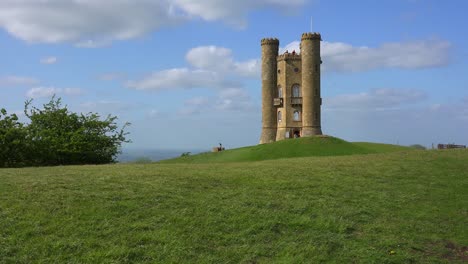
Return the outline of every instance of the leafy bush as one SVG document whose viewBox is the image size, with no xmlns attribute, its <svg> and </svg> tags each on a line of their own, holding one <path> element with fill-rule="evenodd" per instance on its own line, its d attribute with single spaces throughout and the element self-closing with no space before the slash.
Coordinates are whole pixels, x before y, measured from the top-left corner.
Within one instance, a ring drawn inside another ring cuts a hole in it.
<svg viewBox="0 0 468 264">
<path fill-rule="evenodd" d="M 97 113 L 79 114 L 70 112 L 66 106 L 62 106 L 61 99 L 53 97 L 42 109 L 31 107 L 31 100 L 25 103 L 25 115 L 30 121 L 28 125 L 20 123 L 16 115 L 8 116 L 3 108 L 0 118 L 0 144 L 1 148 L 0 159 L 0 167 L 6 167 L 32 165 L 36 166 L 82 164 L 101 164 L 114 162 L 116 155 L 120 153 L 121 144 L 128 141 L 124 130 L 130 123 L 126 123 L 120 130 L 116 123 L 117 117 L 108 115 L 103 121 Z"/>
<path fill-rule="evenodd" d="M 413 144 L 415 145 L 410 145 L 410 147 L 415 149 L 422 150 L 426 150 L 426 147 L 423 146 L 419 144 Z"/>
<path fill-rule="evenodd" d="M 187 157 L 191 155 L 191 152 L 186 152 L 182 153 L 180 157 Z"/>
<path fill-rule="evenodd" d="M 29 153 L 29 146 L 26 142 L 27 135 L 26 130 L 22 123 L 19 122 L 16 114 L 8 115 L 6 109 L 1 109 L 0 112 L 0 167 L 9 167 L 17 165 L 21 166 L 25 165 L 27 157 L 26 157 Z"/>
</svg>

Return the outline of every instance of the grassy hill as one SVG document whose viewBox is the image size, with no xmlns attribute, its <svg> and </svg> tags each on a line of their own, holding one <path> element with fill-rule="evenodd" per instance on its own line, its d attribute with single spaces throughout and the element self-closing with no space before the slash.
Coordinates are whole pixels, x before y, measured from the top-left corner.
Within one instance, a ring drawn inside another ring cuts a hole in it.
<svg viewBox="0 0 468 264">
<path fill-rule="evenodd" d="M 194 163 L 221 162 L 233 162 L 256 161 L 286 158 L 318 156 L 335 156 L 391 152 L 395 151 L 412 150 L 407 147 L 393 145 L 361 142 L 355 143 L 351 143 L 338 138 L 327 136 L 319 136 L 315 137 L 310 137 L 293 139 L 280 141 L 268 144 L 258 145 L 228 150 L 217 153 L 213 153 L 209 152 L 190 156 L 181 157 L 164 161 L 164 163 L 185 163 L 189 162 Z"/>
<path fill-rule="evenodd" d="M 0 263 L 117 263 L 128 262 L 151 263 L 450 263 L 462 263 L 467 261 L 468 232 L 466 227 L 468 215 L 468 150 L 451 150 L 447 151 L 408 151 L 377 154 L 292 158 L 252 162 L 153 164 L 123 164 L 100 166 L 77 166 L 44 168 L 0 169 Z M 337 140 L 336 144 L 352 147 L 347 143 Z M 383 146 L 371 145 L 377 153 Z"/>
</svg>

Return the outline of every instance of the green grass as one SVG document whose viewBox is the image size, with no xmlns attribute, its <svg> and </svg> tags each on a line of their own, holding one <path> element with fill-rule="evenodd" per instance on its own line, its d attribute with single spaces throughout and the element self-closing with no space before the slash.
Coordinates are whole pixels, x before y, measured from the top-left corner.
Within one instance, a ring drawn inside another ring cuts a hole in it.
<svg viewBox="0 0 468 264">
<path fill-rule="evenodd" d="M 130 262 L 163 263 L 450 263 L 462 263 L 467 260 L 468 230 L 468 150 L 451 150 L 447 151 L 408 151 L 376 154 L 279 159 L 256 162 L 153 164 L 129 164 L 98 166 L 77 166 L 44 168 L 0 169 L 0 263 L 126 263 Z"/>
<path fill-rule="evenodd" d="M 222 152 L 214 153 L 209 152 L 195 155 L 188 156 L 162 161 L 164 163 L 201 163 L 224 162 L 246 162 L 287 158 L 318 156 L 335 156 L 391 152 L 395 151 L 412 150 L 411 148 L 393 145 L 372 143 L 351 143 L 338 138 L 326 136 L 320 136 L 316 137 L 310 137 L 285 140 L 272 143 L 252 146 L 228 150 Z"/>
</svg>

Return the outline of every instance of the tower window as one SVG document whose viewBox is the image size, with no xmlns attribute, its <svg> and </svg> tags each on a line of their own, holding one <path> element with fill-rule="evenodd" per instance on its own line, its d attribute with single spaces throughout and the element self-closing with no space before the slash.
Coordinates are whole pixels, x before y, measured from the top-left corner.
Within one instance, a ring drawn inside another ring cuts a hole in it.
<svg viewBox="0 0 468 264">
<path fill-rule="evenodd" d="M 315 113 L 315 120 L 317 120 L 318 122 L 319 118 L 319 114 L 317 113 Z"/>
<path fill-rule="evenodd" d="M 298 84 L 294 84 L 296 85 L 293 85 L 292 90 L 292 97 L 301 97 L 300 86 Z"/>
<path fill-rule="evenodd" d="M 281 123 L 282 119 L 282 115 L 281 111 L 278 111 L 278 115 L 277 113 L 278 117 L 278 123 Z"/>
<path fill-rule="evenodd" d="M 319 72 L 319 66 L 317 63 L 315 66 L 315 71 L 318 72 Z"/>
<path fill-rule="evenodd" d="M 282 88 L 281 86 L 278 86 L 278 98 L 282 98 L 283 97 L 283 93 Z"/>
<path fill-rule="evenodd" d="M 295 73 L 299 72 L 299 70 L 296 66 L 296 68 L 294 68 L 294 72 L 297 72 Z"/>
<path fill-rule="evenodd" d="M 299 111 L 295 110 L 293 114 L 293 120 L 296 121 L 300 121 L 300 115 Z"/>
<path fill-rule="evenodd" d="M 279 75 L 281 72 L 281 70 L 279 68 L 277 72 L 278 72 Z"/>
</svg>

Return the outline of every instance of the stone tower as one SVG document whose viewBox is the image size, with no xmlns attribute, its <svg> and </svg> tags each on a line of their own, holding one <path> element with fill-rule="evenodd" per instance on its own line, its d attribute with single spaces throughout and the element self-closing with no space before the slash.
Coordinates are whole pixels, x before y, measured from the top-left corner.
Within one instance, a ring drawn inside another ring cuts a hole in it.
<svg viewBox="0 0 468 264">
<path fill-rule="evenodd" d="M 273 103 L 275 96 L 276 98 L 277 82 L 277 59 L 279 48 L 279 40 L 274 38 L 266 38 L 261 40 L 262 54 L 262 132 L 260 142 L 261 144 L 274 142 L 276 138 L 277 124 L 276 113 L 276 109 Z"/>
<path fill-rule="evenodd" d="M 294 51 L 287 51 L 279 56 L 278 51 L 279 43 L 278 39 L 267 38 L 261 40 L 262 52 L 262 131 L 260 144 L 291 138 L 305 136 L 321 135 L 321 106 L 322 102 L 320 90 L 320 68 L 321 64 L 320 47 L 321 35 L 318 33 L 303 33 L 301 41 L 300 55 Z"/>
<path fill-rule="evenodd" d="M 301 48 L 302 66 L 303 70 L 302 75 L 303 108 L 303 124 L 302 136 L 322 135 L 321 126 L 321 106 L 322 102 L 320 88 L 320 68 L 321 64 L 320 47 L 321 35 L 317 33 L 303 33 L 301 41 Z"/>
</svg>

